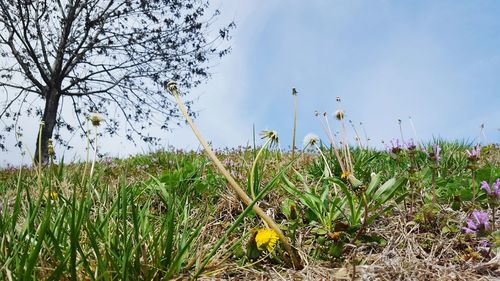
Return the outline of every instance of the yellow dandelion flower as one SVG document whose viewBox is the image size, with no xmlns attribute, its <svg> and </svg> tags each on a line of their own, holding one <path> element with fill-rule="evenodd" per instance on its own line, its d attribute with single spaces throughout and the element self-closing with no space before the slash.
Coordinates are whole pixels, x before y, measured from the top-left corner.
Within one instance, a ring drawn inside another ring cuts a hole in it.
<svg viewBox="0 0 500 281">
<path fill-rule="evenodd" d="M 53 199 L 51 200 L 56 200 L 58 196 L 58 193 L 54 191 L 53 190 L 50 194 L 50 197 Z"/>
<path fill-rule="evenodd" d="M 275 231 L 270 229 L 258 229 L 255 237 L 255 241 L 259 250 L 266 250 L 270 253 L 275 247 L 279 238 Z"/>
<path fill-rule="evenodd" d="M 349 172 L 343 172 L 341 175 L 341 179 L 347 179 L 350 174 Z"/>
</svg>

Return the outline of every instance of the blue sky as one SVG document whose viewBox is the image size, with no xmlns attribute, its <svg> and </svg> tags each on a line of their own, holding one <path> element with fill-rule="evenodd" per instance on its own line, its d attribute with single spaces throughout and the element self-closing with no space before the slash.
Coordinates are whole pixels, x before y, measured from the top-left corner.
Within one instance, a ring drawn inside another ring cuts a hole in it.
<svg viewBox="0 0 500 281">
<path fill-rule="evenodd" d="M 472 140 L 478 136 L 480 124 L 485 124 L 486 142 L 500 142 L 500 10 L 500 1 L 398 1 L 376 0 L 357 1 L 309 0 L 237 1 L 219 0 L 212 5 L 221 9 L 221 23 L 233 20 L 238 24 L 231 43 L 233 52 L 212 68 L 213 78 L 189 94 L 199 100 L 193 107 L 200 115 L 196 121 L 204 135 L 217 147 L 232 147 L 251 143 L 253 123 L 257 130 L 270 129 L 278 131 L 284 148 L 291 143 L 293 104 L 291 88 L 296 87 L 299 93 L 298 130 L 298 143 L 306 133 L 313 132 L 326 139 L 314 111 L 333 113 L 337 108 L 335 98 L 340 95 L 347 120 L 363 123 L 373 145 L 380 145 L 380 140 L 388 140 L 399 136 L 398 119 L 402 119 L 405 137 L 414 137 L 407 118 L 411 116 L 419 138 L 424 141 L 437 137 Z M 147 146 L 135 147 L 126 141 L 115 139 L 103 140 L 100 150 L 114 156 L 122 156 L 150 150 Z M 167 144 L 186 149 L 198 149 L 198 145 L 188 128 L 179 128 L 170 133 L 160 132 Z M 20 163 L 21 157 L 17 149 L 0 156 L 0 163 Z M 67 158 L 79 159 L 84 144 L 77 137 L 72 140 L 77 149 L 64 152 Z"/>
</svg>

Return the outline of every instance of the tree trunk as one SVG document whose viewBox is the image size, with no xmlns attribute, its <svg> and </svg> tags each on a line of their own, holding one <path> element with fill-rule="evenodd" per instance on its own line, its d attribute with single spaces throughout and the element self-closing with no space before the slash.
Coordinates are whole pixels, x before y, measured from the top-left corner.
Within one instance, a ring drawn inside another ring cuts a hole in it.
<svg viewBox="0 0 500 281">
<path fill-rule="evenodd" d="M 40 129 L 38 134 L 36 137 L 36 150 L 34 157 L 34 161 L 37 163 L 40 159 L 42 164 L 48 163 L 49 159 L 48 150 L 48 141 L 52 136 L 54 128 L 56 124 L 57 112 L 59 104 L 60 96 L 58 91 L 54 89 L 49 89 L 46 94 L 45 105 L 42 121 L 44 122 L 44 126 Z M 41 132 L 41 138 L 39 137 Z"/>
</svg>

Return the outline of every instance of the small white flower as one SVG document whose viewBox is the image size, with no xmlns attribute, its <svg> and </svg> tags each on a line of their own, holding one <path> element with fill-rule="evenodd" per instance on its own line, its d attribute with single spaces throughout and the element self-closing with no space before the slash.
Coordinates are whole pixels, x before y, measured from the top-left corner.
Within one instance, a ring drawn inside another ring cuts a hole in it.
<svg viewBox="0 0 500 281">
<path fill-rule="evenodd" d="M 303 144 L 304 147 L 316 145 L 315 144 L 319 141 L 319 137 L 311 132 L 304 137 Z"/>
</svg>

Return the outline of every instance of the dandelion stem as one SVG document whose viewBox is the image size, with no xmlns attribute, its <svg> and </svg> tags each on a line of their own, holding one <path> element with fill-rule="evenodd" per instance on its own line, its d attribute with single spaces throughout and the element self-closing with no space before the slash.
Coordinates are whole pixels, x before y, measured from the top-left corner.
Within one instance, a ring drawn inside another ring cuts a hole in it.
<svg viewBox="0 0 500 281">
<path fill-rule="evenodd" d="M 347 136 L 347 131 L 343 120 L 345 120 L 342 118 L 340 119 L 343 142 L 344 155 L 347 168 L 348 172 L 352 173 L 351 172 L 353 171 L 353 167 L 351 158 L 349 146 Z"/>
<path fill-rule="evenodd" d="M 97 126 L 94 126 L 95 132 L 94 150 L 93 160 L 92 163 L 90 171 L 89 177 L 92 178 L 93 173 L 97 156 L 97 141 L 98 135 L 97 130 Z"/>
<path fill-rule="evenodd" d="M 363 193 L 362 192 L 361 197 L 363 203 L 364 211 L 364 215 L 362 223 L 358 231 L 355 236 L 350 242 L 350 244 L 354 244 L 359 238 L 364 231 L 365 229 L 368 218 L 368 204 L 367 199 L 365 193 Z"/>
<path fill-rule="evenodd" d="M 292 94 L 294 98 L 294 107 L 293 124 L 293 128 L 292 147 L 292 162 L 295 157 L 296 136 L 296 124 L 297 106 L 297 93 L 294 87 L 292 90 Z"/>
<path fill-rule="evenodd" d="M 42 148 L 41 150 L 42 136 L 43 126 L 45 125 L 42 121 L 39 126 L 40 127 L 39 130 L 38 141 L 39 145 L 38 149 L 39 153 L 38 158 L 38 178 L 37 182 L 40 190 L 41 188 L 42 190 L 42 178 L 41 180 L 42 172 Z"/>
<path fill-rule="evenodd" d="M 362 128 L 366 142 L 366 147 L 368 150 L 369 146 L 369 138 L 365 128 L 362 122 L 360 122 L 360 125 Z"/>
<path fill-rule="evenodd" d="M 88 134 L 89 130 L 89 126 L 87 123 L 87 130 L 84 132 L 86 136 L 87 141 L 85 151 L 86 149 L 86 156 L 84 168 L 82 175 L 82 179 L 81 183 L 83 184 L 85 180 L 85 177 L 88 165 L 89 157 L 90 140 L 90 136 Z"/>
<path fill-rule="evenodd" d="M 325 156 L 319 146 L 316 143 L 314 144 L 316 148 L 322 157 L 325 163 L 325 165 L 329 174 L 329 177 L 332 177 L 333 175 L 333 174 L 328 164 L 327 158 Z M 336 196 L 338 193 L 336 186 L 337 185 L 334 185 L 334 190 Z"/>
<path fill-rule="evenodd" d="M 183 115 L 200 143 L 204 148 L 205 152 L 211 159 L 219 170 L 228 181 L 233 190 L 235 191 L 247 207 L 253 202 L 250 198 L 239 185 L 225 168 L 203 137 L 197 127 L 193 122 L 188 113 L 179 95 L 175 82 L 169 82 L 167 85 L 167 89 L 172 93 Z M 300 258 L 292 248 L 288 240 L 279 227 L 270 216 L 268 216 L 258 205 L 253 205 L 253 211 L 272 229 L 277 233 L 279 238 L 292 260 L 293 266 L 296 268 L 303 268 Z"/>
<path fill-rule="evenodd" d="M 476 177 L 476 173 L 474 168 L 472 171 L 472 188 L 473 192 L 472 203 L 475 204 L 477 195 Z"/>
<path fill-rule="evenodd" d="M 401 138 L 403 144 L 405 143 L 404 138 L 402 126 L 402 121 L 400 118 L 399 121 L 398 119 L 399 127 Z"/>
<path fill-rule="evenodd" d="M 436 196 L 436 180 L 437 168 L 434 163 L 432 169 L 432 188 L 433 204 L 436 204 L 437 201 Z"/>
<path fill-rule="evenodd" d="M 495 223 L 496 219 L 496 207 L 494 204 L 492 207 L 492 231 L 495 231 L 496 229 Z"/>
<path fill-rule="evenodd" d="M 255 189 L 255 174 L 257 167 L 257 163 L 259 159 L 262 154 L 263 150 L 273 141 L 271 138 L 268 138 L 267 140 L 258 152 L 254 160 L 250 174 L 250 186 L 251 198 L 254 199 L 256 198 Z"/>
<path fill-rule="evenodd" d="M 409 116 L 409 119 L 410 125 L 412 129 L 415 139 L 415 141 L 418 142 L 416 143 L 420 145 L 419 143 L 419 139 L 415 128 L 414 125 L 413 121 L 411 116 Z"/>
<path fill-rule="evenodd" d="M 330 142 L 334 151 L 335 156 L 336 156 L 340 166 L 343 173 L 347 172 L 347 170 L 343 163 L 343 161 L 339 154 L 338 149 L 336 145 L 336 140 L 331 130 L 328 120 L 327 116 L 324 117 L 326 126 L 321 122 L 323 127 L 326 132 Z"/>
</svg>

